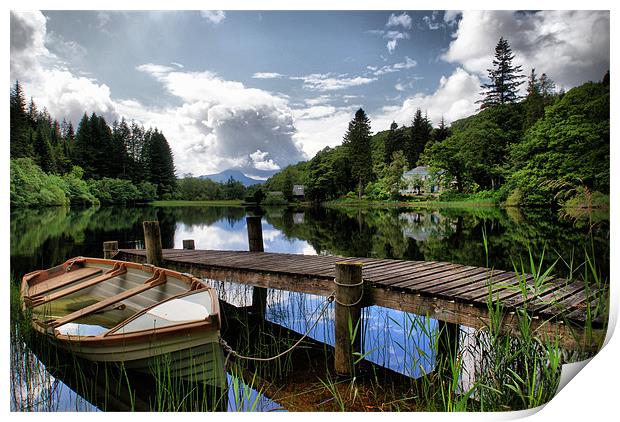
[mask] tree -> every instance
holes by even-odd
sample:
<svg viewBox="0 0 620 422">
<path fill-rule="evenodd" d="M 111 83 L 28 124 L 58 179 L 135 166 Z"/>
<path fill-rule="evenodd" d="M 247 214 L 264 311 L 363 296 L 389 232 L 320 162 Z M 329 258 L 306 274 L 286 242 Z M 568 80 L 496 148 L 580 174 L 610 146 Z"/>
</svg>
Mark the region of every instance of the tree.
<svg viewBox="0 0 620 422">
<path fill-rule="evenodd" d="M 409 143 L 406 148 L 405 154 L 407 159 L 409 169 L 416 167 L 419 158 L 431 137 L 432 127 L 427 117 L 422 115 L 422 111 L 418 108 L 415 113 L 410 132 Z"/>
<path fill-rule="evenodd" d="M 11 90 L 10 95 L 10 158 L 27 157 L 32 156 L 32 148 L 29 142 L 29 128 L 25 102 L 23 91 L 19 81 L 16 81 L 14 86 Z"/>
<path fill-rule="evenodd" d="M 518 93 L 518 88 L 522 83 L 521 66 L 513 66 L 512 61 L 515 57 L 512 52 L 508 43 L 502 36 L 495 48 L 495 58 L 492 63 L 494 67 L 487 70 L 490 83 L 481 85 L 484 90 L 481 94 L 484 98 L 478 101 L 481 105 L 481 109 L 494 106 L 517 102 L 519 98 Z"/>
<path fill-rule="evenodd" d="M 360 108 L 355 114 L 354 118 L 349 124 L 348 129 L 344 137 L 343 143 L 346 147 L 348 152 L 348 157 L 351 163 L 351 171 L 353 179 L 356 181 L 358 188 L 358 196 L 361 198 L 364 186 L 372 179 L 372 161 L 370 140 L 371 141 L 370 121 L 363 109 Z"/>
<path fill-rule="evenodd" d="M 115 177 L 124 178 L 129 178 L 128 170 L 129 162 L 128 146 L 131 135 L 131 131 L 129 126 L 124 118 L 122 118 L 120 123 L 114 122 L 112 130 L 112 142 L 110 150 L 110 155 L 113 161 L 112 167 L 113 166 Z"/>
<path fill-rule="evenodd" d="M 52 147 L 43 129 L 43 124 L 40 124 L 34 135 L 34 150 L 37 161 L 37 163 L 45 173 L 51 173 L 56 171 L 55 161 Z"/>
<path fill-rule="evenodd" d="M 545 106 L 541 90 L 541 84 L 535 73 L 535 69 L 532 69 L 527 82 L 527 94 L 523 102 L 525 109 L 524 131 L 526 130 L 534 124 L 539 119 L 544 115 L 544 106 Z"/>
<path fill-rule="evenodd" d="M 384 161 L 387 166 L 391 163 L 394 153 L 398 151 L 404 151 L 405 147 L 405 137 L 404 128 L 399 128 L 397 122 L 392 122 L 388 135 L 385 142 L 384 153 Z"/>
<path fill-rule="evenodd" d="M 157 193 L 160 198 L 167 194 L 171 194 L 174 192 L 176 181 L 175 171 L 172 152 L 168 143 L 164 135 L 155 128 L 147 130 L 145 137 L 145 143 L 142 153 L 145 166 L 145 171 L 146 179 L 157 186 Z"/>
<path fill-rule="evenodd" d="M 610 156 L 610 87 L 602 84 L 589 82 L 579 87 L 573 88 L 554 104 L 546 108 L 544 117 L 537 121 L 526 133 L 522 141 L 510 147 L 510 160 L 512 167 L 508 183 L 520 205 L 546 205 L 553 204 L 558 193 L 567 187 L 585 187 L 589 190 L 608 194 L 610 187 L 610 174 L 609 170 Z"/>
<path fill-rule="evenodd" d="M 449 136 L 451 132 L 449 128 L 445 125 L 444 117 L 442 115 L 438 128 L 435 129 L 433 133 L 433 141 L 438 142 L 440 142 L 444 140 Z"/>
</svg>

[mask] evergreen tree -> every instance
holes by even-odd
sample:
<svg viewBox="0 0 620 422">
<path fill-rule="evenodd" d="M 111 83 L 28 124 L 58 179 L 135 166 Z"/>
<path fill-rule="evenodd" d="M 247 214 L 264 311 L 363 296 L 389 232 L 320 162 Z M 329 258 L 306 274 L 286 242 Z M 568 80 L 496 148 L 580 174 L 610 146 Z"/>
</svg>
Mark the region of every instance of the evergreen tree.
<svg viewBox="0 0 620 422">
<path fill-rule="evenodd" d="M 34 135 L 34 151 L 37 163 L 45 173 L 52 173 L 56 171 L 55 161 L 52 147 L 46 135 L 43 124 L 40 124 Z"/>
<path fill-rule="evenodd" d="M 523 129 L 526 130 L 534 124 L 539 119 L 544 115 L 544 106 L 545 106 L 541 90 L 541 84 L 533 68 L 527 82 L 527 94 L 523 104 L 525 108 L 525 117 Z"/>
<path fill-rule="evenodd" d="M 132 122 L 130 126 L 130 133 L 128 139 L 127 138 L 126 150 L 128 154 L 128 177 L 135 183 L 137 183 L 144 179 L 146 170 L 145 161 L 145 155 L 143 151 L 145 143 L 145 131 L 143 127 L 134 122 Z"/>
<path fill-rule="evenodd" d="M 81 167 L 84 171 L 84 178 L 88 179 L 95 177 L 96 170 L 94 166 L 94 162 L 96 158 L 95 152 L 91 142 L 91 120 L 85 112 L 80 121 L 75 138 L 75 164 Z"/>
<path fill-rule="evenodd" d="M 129 178 L 128 172 L 129 156 L 127 150 L 131 133 L 129 126 L 124 118 L 123 118 L 120 123 L 114 122 L 112 130 L 112 142 L 110 148 L 110 154 L 113 159 L 112 172 L 116 177 L 126 179 L 124 178 Z"/>
<path fill-rule="evenodd" d="M 32 148 L 29 139 L 29 128 L 24 95 L 21 86 L 17 80 L 14 86 L 11 90 L 10 95 L 10 157 L 15 158 L 32 156 Z"/>
<path fill-rule="evenodd" d="M 349 124 L 348 129 L 344 136 L 343 143 L 347 149 L 352 168 L 351 169 L 352 177 L 356 182 L 358 190 L 358 195 L 361 199 L 365 185 L 372 179 L 372 160 L 370 139 L 371 141 L 370 121 L 363 109 L 360 108 L 355 114 L 354 118 Z"/>
<path fill-rule="evenodd" d="M 450 130 L 445 124 L 444 118 L 442 115 L 438 128 L 435 129 L 433 133 L 433 141 L 438 142 L 440 142 L 447 138 L 450 134 Z"/>
<path fill-rule="evenodd" d="M 157 186 L 157 193 L 159 197 L 173 193 L 176 183 L 175 171 L 172 152 L 164 135 L 156 129 L 149 129 L 145 135 L 145 144 L 143 150 L 143 160 L 145 164 L 147 180 Z"/>
<path fill-rule="evenodd" d="M 521 66 L 513 66 L 512 61 L 515 57 L 512 52 L 508 43 L 502 36 L 495 48 L 495 58 L 492 63 L 494 67 L 487 70 L 490 83 L 481 85 L 484 90 L 481 94 L 484 98 L 478 101 L 481 105 L 480 109 L 510 103 L 515 103 L 519 98 L 517 91 L 519 86 L 523 83 L 521 73 Z"/>
<path fill-rule="evenodd" d="M 415 113 L 410 132 L 409 143 L 405 152 L 409 169 L 414 168 L 417 164 L 419 158 L 431 137 L 432 127 L 427 117 L 422 115 L 421 110 L 418 108 Z"/>
<path fill-rule="evenodd" d="M 385 142 L 384 153 L 384 161 L 387 166 L 392 162 L 393 158 L 393 154 L 398 151 L 404 151 L 405 147 L 405 137 L 404 128 L 399 128 L 397 122 L 392 122 L 388 136 Z"/>
<path fill-rule="evenodd" d="M 33 131 L 36 131 L 37 127 L 37 122 L 39 118 L 39 113 L 35 103 L 34 102 L 32 96 L 28 107 L 27 116 L 30 127 Z"/>
</svg>

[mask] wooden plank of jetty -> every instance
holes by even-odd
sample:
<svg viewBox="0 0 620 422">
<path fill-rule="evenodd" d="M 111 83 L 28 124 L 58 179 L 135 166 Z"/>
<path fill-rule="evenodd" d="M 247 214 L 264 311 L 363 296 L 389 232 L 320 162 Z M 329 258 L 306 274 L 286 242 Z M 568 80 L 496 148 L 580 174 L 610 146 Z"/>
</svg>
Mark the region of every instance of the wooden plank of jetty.
<svg viewBox="0 0 620 422">
<path fill-rule="evenodd" d="M 488 304 L 490 296 L 494 303 L 500 302 L 507 316 L 504 322 L 508 327 L 518 309 L 526 309 L 532 317 L 532 329 L 543 335 L 560 335 L 566 343 L 587 346 L 585 339 L 575 339 L 575 332 L 584 327 L 587 316 L 584 304 L 592 303 L 593 289 L 584 289 L 582 282 L 553 278 L 537 289 L 532 276 L 502 270 L 440 262 L 431 262 L 282 253 L 235 251 L 163 249 L 163 266 L 211 279 L 235 282 L 263 288 L 270 288 L 326 296 L 334 292 L 335 263 L 340 262 L 362 262 L 362 275 L 367 291 L 363 304 L 381 306 L 429 316 L 441 321 L 481 328 L 488 320 Z M 143 249 L 120 249 L 114 259 L 146 263 L 147 253 Z M 592 321 L 594 329 L 603 329 L 606 323 L 599 318 Z M 523 290 L 529 293 L 523 297 Z"/>
</svg>

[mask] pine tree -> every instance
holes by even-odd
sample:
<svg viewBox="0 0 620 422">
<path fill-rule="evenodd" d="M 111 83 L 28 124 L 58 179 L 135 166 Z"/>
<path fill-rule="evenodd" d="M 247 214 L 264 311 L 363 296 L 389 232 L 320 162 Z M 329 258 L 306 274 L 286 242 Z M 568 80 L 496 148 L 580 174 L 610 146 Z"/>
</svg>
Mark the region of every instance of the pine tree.
<svg viewBox="0 0 620 422">
<path fill-rule="evenodd" d="M 157 195 L 162 198 L 165 194 L 173 194 L 176 183 L 175 171 L 172 152 L 168 143 L 164 135 L 155 128 L 147 131 L 145 135 L 145 142 L 142 154 L 146 169 L 145 173 L 148 181 L 157 186 Z"/>
<path fill-rule="evenodd" d="M 128 178 L 127 170 L 129 158 L 127 150 L 127 147 L 131 133 L 129 126 L 123 117 L 120 123 L 116 122 L 113 123 L 112 134 L 112 142 L 110 148 L 110 155 L 114 162 L 111 170 L 114 174 L 114 177 L 123 178 Z"/>
<path fill-rule="evenodd" d="M 354 118 L 349 124 L 348 129 L 344 136 L 343 143 L 347 149 L 352 168 L 351 169 L 352 177 L 355 181 L 358 187 L 358 195 L 361 199 L 365 185 L 371 180 L 372 176 L 371 135 L 371 128 L 370 121 L 363 109 L 360 108 L 355 114 Z"/>
<path fill-rule="evenodd" d="M 392 122 L 388 136 L 385 142 L 384 155 L 384 161 L 387 166 L 392 162 L 393 158 L 393 154 L 398 151 L 404 151 L 405 147 L 405 137 L 404 128 L 399 128 L 397 122 Z"/>
<path fill-rule="evenodd" d="M 487 70 L 490 83 L 481 85 L 484 90 L 481 94 L 484 99 L 478 101 L 481 105 L 481 109 L 504 104 L 517 102 L 519 98 L 517 91 L 519 87 L 522 83 L 521 66 L 513 66 L 512 61 L 515 57 L 512 52 L 508 43 L 502 36 L 495 48 L 495 58 L 492 63 L 494 67 Z"/>
<path fill-rule="evenodd" d="M 440 142 L 444 140 L 448 137 L 450 136 L 450 130 L 445 124 L 444 118 L 442 115 L 438 128 L 435 129 L 433 133 L 433 140 L 436 142 Z"/>
<path fill-rule="evenodd" d="M 523 125 L 523 129 L 526 130 L 534 124 L 539 119 L 544 116 L 544 101 L 541 92 L 541 84 L 535 72 L 535 69 L 532 69 L 527 82 L 527 94 L 523 103 L 525 110 L 525 117 Z"/>
<path fill-rule="evenodd" d="M 22 88 L 17 80 L 14 86 L 11 90 L 10 95 L 10 157 L 13 158 L 32 156 L 32 147 L 29 141 L 29 128 L 24 95 Z"/>
<path fill-rule="evenodd" d="M 44 172 L 49 173 L 56 172 L 56 165 L 52 147 L 46 134 L 44 128 L 44 123 L 42 122 L 37 129 L 34 135 L 34 151 L 37 163 Z"/>
<path fill-rule="evenodd" d="M 410 132 L 409 143 L 407 146 L 405 153 L 409 168 L 414 168 L 417 164 L 418 160 L 426 145 L 431 138 L 432 128 L 431 124 L 427 117 L 422 115 L 421 110 L 418 108 L 415 113 Z"/>
<path fill-rule="evenodd" d="M 81 167 L 84 171 L 84 178 L 90 178 L 94 177 L 96 170 L 94 167 L 94 162 L 96 155 L 93 149 L 91 141 L 92 134 L 91 133 L 91 120 L 85 112 L 78 126 L 75 138 L 75 164 Z"/>
</svg>

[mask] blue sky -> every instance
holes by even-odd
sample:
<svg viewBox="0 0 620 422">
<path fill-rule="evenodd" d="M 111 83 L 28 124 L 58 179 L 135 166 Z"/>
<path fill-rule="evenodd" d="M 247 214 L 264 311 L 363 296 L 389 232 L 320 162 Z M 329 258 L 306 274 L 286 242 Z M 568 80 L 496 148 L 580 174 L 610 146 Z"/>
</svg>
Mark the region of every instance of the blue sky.
<svg viewBox="0 0 620 422">
<path fill-rule="evenodd" d="M 178 174 L 206 174 L 235 167 L 254 177 L 313 156 L 319 149 L 340 144 L 348 123 L 359 106 L 368 112 L 374 132 L 387 129 L 392 121 L 409 125 L 416 108 L 421 108 L 436 125 L 443 116 L 448 123 L 476 112 L 480 83 L 484 83 L 495 45 L 501 35 L 507 39 L 524 71 L 546 72 L 561 88 L 568 89 L 589 80 L 600 80 L 609 66 L 609 11 L 543 11 L 539 12 L 396 10 L 360 11 L 71 11 L 11 12 L 11 80 L 20 79 L 27 94 L 58 119 L 66 118 L 76 122 L 85 111 L 104 115 L 109 123 L 122 117 L 162 129 L 172 147 Z"/>
</svg>

